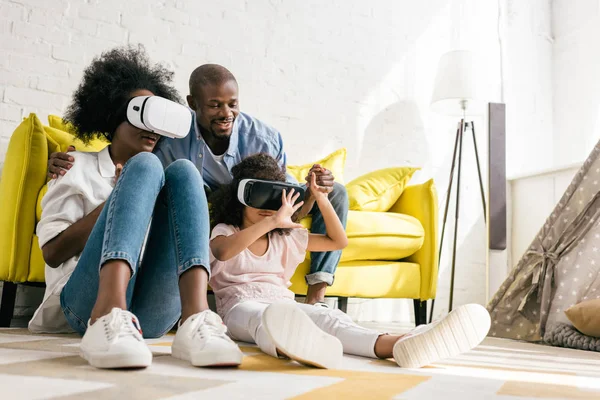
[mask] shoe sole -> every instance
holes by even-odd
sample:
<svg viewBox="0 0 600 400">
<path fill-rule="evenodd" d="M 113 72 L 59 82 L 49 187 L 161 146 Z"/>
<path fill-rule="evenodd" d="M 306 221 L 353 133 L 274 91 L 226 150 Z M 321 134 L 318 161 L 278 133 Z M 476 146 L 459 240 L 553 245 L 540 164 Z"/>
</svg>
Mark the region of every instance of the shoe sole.
<svg viewBox="0 0 600 400">
<path fill-rule="evenodd" d="M 176 358 L 190 362 L 193 366 L 200 367 L 235 367 L 241 365 L 243 357 L 241 351 L 237 354 L 227 354 L 223 352 L 205 352 L 200 355 L 191 354 L 183 349 L 181 349 L 176 346 L 172 346 L 172 356 Z"/>
<path fill-rule="evenodd" d="M 300 309 L 293 304 L 285 303 L 272 303 L 264 312 L 262 318 L 263 325 L 278 351 L 289 358 L 305 365 L 321 368 L 329 369 L 338 367 L 342 361 L 343 353 L 343 347 L 339 339 L 323 331 Z"/>
<path fill-rule="evenodd" d="M 80 356 L 86 360 L 92 366 L 97 368 L 106 369 L 131 368 L 145 368 L 151 365 L 153 356 L 150 351 L 148 354 L 118 354 L 96 353 L 88 353 L 80 349 Z"/>
<path fill-rule="evenodd" d="M 489 331 L 491 322 L 489 314 L 485 308 L 476 304 L 468 304 L 454 310 L 430 330 L 398 342 L 393 346 L 393 356 L 398 365 L 405 368 L 419 368 L 444 359 L 457 356 L 472 349 L 481 343 Z"/>
</svg>

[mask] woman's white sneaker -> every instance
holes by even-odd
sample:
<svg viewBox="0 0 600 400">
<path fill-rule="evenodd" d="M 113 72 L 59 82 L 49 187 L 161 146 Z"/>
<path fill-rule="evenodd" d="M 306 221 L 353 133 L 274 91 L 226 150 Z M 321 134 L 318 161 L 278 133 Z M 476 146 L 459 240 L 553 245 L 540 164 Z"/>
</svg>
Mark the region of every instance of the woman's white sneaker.
<svg viewBox="0 0 600 400">
<path fill-rule="evenodd" d="M 110 313 L 100 318 L 93 324 L 88 323 L 88 327 L 82 339 L 80 347 L 80 355 L 93 366 L 99 368 L 138 368 L 150 366 L 152 359 L 152 353 L 143 339 L 139 322 L 133 313 L 114 307 Z"/>
<path fill-rule="evenodd" d="M 190 361 L 192 365 L 201 367 L 216 366 L 238 366 L 242 363 L 243 354 L 235 342 L 234 342 L 226 335 L 227 329 L 220 317 L 210 310 L 207 310 L 189 317 L 178 329 L 172 347 L 172 356 L 184 360 Z"/>
<path fill-rule="evenodd" d="M 490 328 L 491 322 L 488 311 L 482 306 L 477 304 L 467 304 L 454 310 L 442 319 L 427 325 L 422 325 L 414 329 L 397 341 L 394 346 L 393 351 L 394 359 L 400 367 L 411 368 L 418 368 L 441 360 L 459 355 L 472 349 L 481 343 L 486 336 Z"/>
<path fill-rule="evenodd" d="M 335 368 L 339 366 L 343 357 L 343 348 L 339 339 L 321 330 L 312 320 L 309 316 L 291 302 L 280 302 L 272 304 L 265 309 L 262 318 L 262 324 L 279 352 L 293 360 L 304 364 L 321 368 Z"/>
</svg>

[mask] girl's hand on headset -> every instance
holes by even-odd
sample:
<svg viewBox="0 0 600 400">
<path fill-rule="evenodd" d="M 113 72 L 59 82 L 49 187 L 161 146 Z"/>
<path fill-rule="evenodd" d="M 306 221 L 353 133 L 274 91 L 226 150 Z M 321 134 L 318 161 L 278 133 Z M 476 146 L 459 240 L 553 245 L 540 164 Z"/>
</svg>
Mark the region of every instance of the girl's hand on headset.
<svg viewBox="0 0 600 400">
<path fill-rule="evenodd" d="M 277 228 L 285 229 L 292 228 L 292 229 L 304 227 L 300 224 L 292 221 L 292 215 L 303 205 L 304 201 L 296 202 L 300 195 L 300 193 L 296 193 L 293 189 L 287 194 L 285 188 L 282 193 L 282 204 L 280 208 L 277 212 L 273 217 Z"/>
</svg>

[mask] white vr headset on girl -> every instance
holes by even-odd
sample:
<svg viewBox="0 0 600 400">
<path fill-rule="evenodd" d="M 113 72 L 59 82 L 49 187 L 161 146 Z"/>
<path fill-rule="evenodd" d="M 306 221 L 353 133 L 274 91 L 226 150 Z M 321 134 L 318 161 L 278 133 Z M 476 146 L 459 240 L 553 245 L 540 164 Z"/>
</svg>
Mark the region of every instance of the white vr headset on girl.
<svg viewBox="0 0 600 400">
<path fill-rule="evenodd" d="M 182 105 L 159 96 L 138 96 L 131 99 L 127 106 L 126 118 L 129 123 L 141 129 L 171 138 L 185 138 L 189 132 L 192 121 L 192 115 L 190 110 Z"/>
<path fill-rule="evenodd" d="M 282 193 L 285 188 L 287 194 L 293 189 L 295 193 L 301 193 L 296 202 L 305 200 L 305 188 L 299 185 L 278 181 L 272 181 L 253 179 L 244 179 L 239 182 L 237 195 L 238 199 L 243 205 L 258 209 L 278 211 L 282 204 Z"/>
</svg>

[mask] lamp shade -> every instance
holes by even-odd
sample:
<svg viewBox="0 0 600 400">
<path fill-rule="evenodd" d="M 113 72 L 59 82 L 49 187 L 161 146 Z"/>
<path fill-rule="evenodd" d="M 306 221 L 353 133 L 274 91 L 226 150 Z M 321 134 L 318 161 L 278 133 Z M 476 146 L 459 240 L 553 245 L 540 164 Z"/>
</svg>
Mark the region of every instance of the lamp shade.
<svg viewBox="0 0 600 400">
<path fill-rule="evenodd" d="M 485 102 L 483 98 L 482 90 L 483 82 L 482 83 L 483 71 L 480 61 L 474 53 L 464 50 L 456 50 L 444 54 L 439 61 L 431 104 L 431 109 L 435 112 L 442 114 L 462 116 L 465 113 L 471 115 L 479 115 L 485 112 Z M 467 107 L 463 111 L 463 105 Z"/>
</svg>

